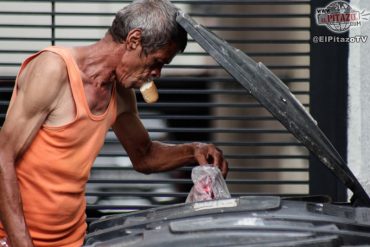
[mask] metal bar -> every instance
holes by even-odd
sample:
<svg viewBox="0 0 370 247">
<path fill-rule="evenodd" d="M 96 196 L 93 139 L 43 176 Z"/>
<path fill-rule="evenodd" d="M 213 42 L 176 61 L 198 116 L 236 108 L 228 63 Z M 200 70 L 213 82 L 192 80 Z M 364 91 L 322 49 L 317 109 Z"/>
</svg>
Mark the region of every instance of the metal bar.
<svg viewBox="0 0 370 247">
<path fill-rule="evenodd" d="M 0 92 L 3 93 L 11 93 L 13 90 L 13 88 L 0 88 Z"/>
<path fill-rule="evenodd" d="M 223 156 L 227 159 L 291 159 L 303 159 L 307 160 L 309 159 L 309 155 L 268 155 L 248 154 L 244 154 L 242 155 L 225 155 Z M 117 153 L 100 153 L 99 156 L 102 157 L 128 157 L 128 155 L 124 153 L 119 153 L 115 152 Z"/>
<path fill-rule="evenodd" d="M 131 197 L 131 196 L 142 197 L 150 198 L 157 197 L 187 197 L 189 193 L 187 192 L 178 192 L 166 193 L 144 192 L 92 192 L 86 191 L 86 196 L 108 197 L 124 196 Z M 266 196 L 271 195 L 277 195 L 277 194 L 265 193 L 230 193 L 232 197 L 248 196 L 255 195 L 262 195 Z M 278 194 L 278 195 L 283 196 L 281 195 L 288 196 L 299 196 L 308 195 L 306 194 Z"/>
<path fill-rule="evenodd" d="M 302 143 L 294 142 L 247 142 L 239 141 L 225 142 L 213 141 L 211 142 L 217 146 L 256 146 L 265 147 L 286 146 L 294 146 L 301 147 L 305 148 L 305 147 Z M 193 141 L 188 141 L 190 140 L 184 141 L 180 140 L 172 141 L 167 140 L 162 142 L 169 144 L 176 144 L 187 143 L 196 142 L 195 140 Z M 108 144 L 118 144 L 120 143 L 117 138 L 113 140 L 106 140 L 105 143 Z"/>
<path fill-rule="evenodd" d="M 50 41 L 51 39 L 52 38 L 42 37 L 35 38 L 31 37 L 0 37 L 0 40 L 21 41 Z M 100 40 L 97 38 L 56 38 L 53 40 L 58 41 L 70 41 L 81 42 L 85 42 L 89 41 L 90 42 L 94 42 Z"/>
<path fill-rule="evenodd" d="M 310 14 L 293 14 L 289 13 L 283 14 L 285 13 L 273 14 L 241 14 L 233 13 L 229 14 L 215 13 L 193 13 L 189 12 L 189 15 L 195 17 L 200 17 L 223 18 L 285 18 L 283 19 L 290 18 L 310 18 Z M 116 12 L 55 12 L 55 15 L 74 16 L 114 16 Z M 14 11 L 0 11 L 0 15 L 51 15 L 51 12 L 44 12 Z"/>
<path fill-rule="evenodd" d="M 53 24 L 47 25 L 49 24 L 0 24 L 0 27 L 19 28 L 51 28 L 70 29 L 106 29 L 110 26 L 104 25 L 105 26 L 101 25 L 56 25 L 52 23 Z"/>
<path fill-rule="evenodd" d="M 309 57 L 309 52 L 275 52 L 277 51 L 271 52 L 260 52 L 246 51 L 242 51 L 252 57 L 256 56 L 261 57 L 273 57 L 284 56 L 282 57 L 291 56 L 295 56 L 293 57 L 300 56 L 305 56 Z M 178 56 L 209 56 L 209 54 L 204 52 L 194 52 L 186 51 L 183 53 L 178 54 Z"/>
<path fill-rule="evenodd" d="M 287 26 L 279 27 L 263 26 L 259 27 L 241 26 L 207 26 L 208 29 L 214 31 L 290 31 L 288 32 L 297 31 L 310 31 L 310 27 L 309 26 L 305 27 L 291 27 Z"/>
<path fill-rule="evenodd" d="M 223 69 L 222 66 L 218 65 L 204 65 L 200 64 L 196 65 L 189 64 L 185 65 L 169 65 L 171 64 L 164 66 L 164 69 L 199 69 L 203 70 L 208 69 Z M 271 69 L 281 70 L 284 69 L 284 70 L 291 69 L 308 69 L 311 67 L 308 65 L 269 65 L 267 66 Z M 0 63 L 0 66 L 19 66 L 22 64 L 20 63 Z M 47 38 L 43 39 L 47 41 Z M 2 39 L 1 37 L 0 40 Z"/>
<path fill-rule="evenodd" d="M 55 45 L 55 30 L 56 26 L 55 21 L 55 1 L 52 1 L 51 4 L 51 45 Z"/>
<path fill-rule="evenodd" d="M 213 144 L 217 146 L 252 146 L 267 147 L 271 147 L 280 146 L 278 147 L 285 146 L 292 146 L 305 148 L 305 147 L 302 143 L 294 142 L 242 142 L 240 141 L 226 142 L 212 141 Z M 165 143 L 173 144 L 188 143 L 185 141 L 178 140 L 180 141 L 165 141 Z"/>
<path fill-rule="evenodd" d="M 310 14 L 294 14 L 290 13 L 268 14 L 264 13 L 260 14 L 251 14 L 225 13 L 208 13 L 210 12 L 204 13 L 195 13 L 189 12 L 189 15 L 193 17 L 202 17 L 223 18 L 254 18 L 285 18 L 307 18 L 307 19 L 311 17 Z"/>
<path fill-rule="evenodd" d="M 161 94 L 209 94 L 213 95 L 218 94 L 222 94 L 241 95 L 247 95 L 246 90 L 221 90 L 211 89 L 201 90 L 181 89 L 158 89 L 158 93 Z M 292 91 L 293 94 L 309 94 L 309 91 Z"/>
<path fill-rule="evenodd" d="M 290 194 L 286 193 L 258 193 L 248 192 L 246 193 L 230 193 L 232 197 L 249 196 L 257 196 L 255 195 L 264 196 L 272 196 L 293 197 L 297 197 L 309 195 L 306 193 L 300 193 L 302 194 L 294 193 Z M 152 193 L 150 192 L 116 192 L 112 192 L 111 196 L 120 196 L 121 193 L 124 196 L 130 196 L 131 193 L 135 196 L 139 196 L 142 194 L 143 197 L 151 197 Z M 173 197 L 181 197 L 185 196 L 185 197 L 189 194 L 186 192 L 179 192 L 175 193 L 168 193 L 164 194 Z M 87 192 L 88 196 L 99 196 L 100 193 L 106 193 L 104 192 Z M 156 195 L 152 197 L 161 197 L 161 193 L 153 193 Z M 170 194 L 174 194 L 173 196 Z M 105 194 L 101 195 L 104 196 L 104 195 Z M 168 197 L 166 196 L 165 196 L 163 197 Z"/>
<path fill-rule="evenodd" d="M 70 12 L 55 12 L 54 13 L 57 17 L 57 15 L 76 16 L 114 16 L 115 14 L 115 12 Z M 37 11 L 33 12 L 27 11 L 0 11 L 0 15 L 32 15 L 30 16 L 37 15 L 51 15 L 53 12 L 43 11 Z"/>
<path fill-rule="evenodd" d="M 196 107 L 194 108 L 212 107 L 237 108 L 255 108 L 264 107 L 259 104 L 257 103 L 213 103 L 193 102 L 190 103 L 186 102 L 177 103 L 177 102 L 158 103 L 151 105 L 146 104 L 148 103 L 139 102 L 137 103 L 138 107 L 148 107 L 152 108 L 165 107 Z M 4 105 L 6 106 L 10 103 L 7 101 L 0 101 L 0 105 Z M 308 107 L 310 105 L 304 104 Z"/>
<path fill-rule="evenodd" d="M 309 57 L 310 53 L 308 52 L 255 52 L 243 51 L 253 58 L 253 56 L 264 57 L 269 57 L 274 56 L 272 57 L 284 56 L 282 57 L 291 56 L 295 57 L 298 56 L 305 56 Z M 27 53 L 35 53 L 39 50 L 1 50 L 0 48 L 0 53 L 22 53 L 20 54 Z M 176 56 L 209 56 L 209 54 L 204 52 L 189 52 L 185 51 L 184 53 L 181 53 Z"/>
<path fill-rule="evenodd" d="M 243 88 L 243 91 L 239 90 L 214 90 L 210 89 L 206 90 L 193 90 L 183 89 L 185 90 L 179 89 L 159 89 L 158 91 L 160 95 L 165 94 L 181 94 L 192 95 L 196 94 L 197 95 L 201 94 L 212 95 L 221 94 L 226 95 L 224 94 L 231 95 L 243 95 L 247 94 L 245 90 Z M 309 91 L 292 91 L 293 94 L 298 95 L 309 95 Z M 13 91 L 13 87 L 2 87 L 4 88 L 0 88 L 0 92 L 11 92 Z M 136 89 L 136 93 L 139 93 L 138 89 L 137 91 Z M 247 116 L 239 116 L 242 117 L 249 117 Z M 158 79 L 157 82 L 159 81 Z"/>
<path fill-rule="evenodd" d="M 178 119 L 185 120 L 236 120 L 257 121 L 277 121 L 275 118 L 267 116 L 263 117 L 264 116 L 244 116 L 246 115 L 240 116 L 213 116 L 203 115 L 205 116 L 199 115 L 163 115 L 145 114 L 141 114 L 140 117 L 142 119 L 163 119 L 167 120 L 171 119 L 175 119 L 180 120 Z"/>
<path fill-rule="evenodd" d="M 170 76 L 168 77 L 162 77 L 155 80 L 158 82 L 167 81 L 171 81 L 191 82 L 205 82 L 203 81 L 212 82 L 214 81 L 219 82 L 225 82 L 229 83 L 236 82 L 235 78 L 229 77 L 217 77 L 213 76 L 207 77 L 178 77 Z M 286 83 L 299 82 L 303 82 L 307 83 L 310 82 L 310 78 L 282 78 L 282 80 Z"/>
<path fill-rule="evenodd" d="M 185 192 L 160 193 L 150 192 L 91 192 L 87 191 L 86 194 L 86 196 L 96 196 L 100 197 L 113 196 L 129 196 L 148 197 L 185 197 L 189 194 Z"/>
<path fill-rule="evenodd" d="M 306 39 L 293 39 L 281 40 L 259 39 L 253 39 L 247 40 L 235 39 L 233 40 L 226 40 L 230 43 L 237 44 L 305 44 L 309 44 L 310 40 Z M 79 27 L 77 26 L 63 27 L 56 25 L 55 26 L 51 25 L 20 25 L 0 24 L 0 28 L 45 28 L 49 29 L 64 28 L 89 29 L 97 29 L 93 26 L 83 26 Z M 76 39 L 70 38 L 55 38 L 55 34 L 48 40 L 55 41 L 94 41 L 100 38 L 91 39 L 93 38 L 80 38 Z M 46 38 L 37 37 L 39 38 L 22 37 L 0 37 L 0 40 L 16 40 L 25 39 L 35 41 L 41 40 L 45 40 Z M 196 41 L 189 40 L 190 43 L 194 43 Z"/>
<path fill-rule="evenodd" d="M 220 82 L 225 82 L 229 83 L 236 82 L 235 78 L 229 77 L 204 76 L 196 77 L 183 77 L 179 76 L 179 77 L 174 76 L 170 76 L 168 77 L 163 77 L 156 79 L 156 82 L 169 82 L 167 81 L 174 82 L 179 82 L 177 81 L 184 82 L 205 82 L 203 81 L 211 82 L 215 82 L 213 81 Z M 308 83 L 310 82 L 310 78 L 282 78 L 282 80 L 286 83 L 297 83 L 299 82 Z M 0 81 L 8 81 L 13 82 L 15 81 L 15 77 L 9 76 L 0 76 Z M 183 90 L 187 90 L 189 89 L 185 89 Z M 246 91 L 242 91 L 240 92 L 244 92 Z M 161 90 L 163 89 L 158 89 Z"/>
<path fill-rule="evenodd" d="M 298 27 L 294 26 L 206 26 L 209 30 L 238 31 L 290 31 L 288 32 L 297 31 L 311 31 L 309 26 Z M 52 23 L 51 25 L 43 24 L 45 25 L 39 24 L 0 24 L 0 27 L 21 28 L 51 28 L 51 27 L 63 29 L 107 29 L 111 26 L 107 25 L 56 25 Z M 304 40 L 304 42 L 309 42 L 309 40 Z M 191 38 L 189 41 L 194 42 Z M 54 16 L 54 14 L 51 15 Z M 230 42 L 232 41 L 227 41 Z"/>
<path fill-rule="evenodd" d="M 238 167 L 230 167 L 228 172 L 251 172 L 255 173 L 276 172 L 307 172 L 310 170 L 307 168 L 258 168 Z M 106 170 L 113 171 L 135 171 L 133 167 L 128 167 L 108 166 L 93 166 L 92 169 L 94 171 L 108 171 Z M 187 166 L 176 169 L 176 171 L 190 171 L 195 167 L 190 167 Z"/>
<path fill-rule="evenodd" d="M 90 179 L 87 183 L 94 184 L 139 184 L 137 183 L 144 184 L 191 184 L 194 182 L 190 179 L 153 179 L 149 180 L 125 179 Z M 308 183 L 308 181 L 298 180 L 265 180 L 261 179 L 259 180 L 247 179 L 241 180 L 243 179 L 231 179 L 226 181 L 227 184 L 247 184 L 270 185 L 277 185 L 281 184 L 288 185 L 299 185 Z"/>
<path fill-rule="evenodd" d="M 164 69 L 202 69 L 200 70 L 209 69 L 223 69 L 222 66 L 216 65 L 166 65 L 165 67 L 164 65 Z M 311 67 L 307 65 L 269 65 L 267 66 L 271 69 L 279 70 L 298 69 L 303 69 L 307 70 Z M 20 63 L 0 63 L 0 66 L 19 66 L 22 64 Z M 42 39 L 45 40 L 51 40 L 49 39 Z M 20 40 L 23 38 L 19 38 Z M 1 37 L 0 40 L 2 39 Z"/>
<path fill-rule="evenodd" d="M 204 132 L 211 133 L 251 133 L 258 134 L 262 133 L 277 134 L 283 134 L 290 133 L 285 129 L 263 129 L 241 128 L 193 128 L 187 127 L 185 128 L 147 128 L 148 132 L 165 132 L 172 133 L 176 132 L 189 133 L 189 132 L 194 133 Z"/>
<path fill-rule="evenodd" d="M 148 104 L 139 102 L 137 107 L 163 108 L 161 107 L 197 107 L 195 108 L 209 107 L 213 108 L 214 107 L 235 108 L 257 108 L 264 107 L 259 104 L 255 103 L 209 103 L 195 102 L 191 103 L 185 102 L 180 103 L 174 102 L 164 103 L 158 102 L 155 104 L 150 105 Z M 305 104 L 304 106 L 308 107 L 309 105 Z"/>
<path fill-rule="evenodd" d="M 222 0 L 201 0 L 203 1 L 195 0 L 171 0 L 175 4 L 186 4 L 209 5 L 230 5 L 228 4 L 235 5 L 233 4 L 241 5 L 245 5 L 243 4 L 250 5 L 304 5 L 309 4 L 311 0 L 273 0 L 275 1 L 267 0 L 230 0 L 226 1 Z M 59 2 L 70 3 L 68 2 L 77 3 L 131 3 L 133 0 L 55 0 L 55 2 Z M 20 0 L 17 2 L 50 2 L 50 0 Z M 0 2 L 8 1 L 10 0 L 0 0 Z"/>
<path fill-rule="evenodd" d="M 111 205 L 93 205 L 89 204 L 85 207 L 88 209 L 102 210 L 106 209 L 104 210 L 143 210 L 160 206 L 162 205 L 153 205 L 155 204 L 149 205 Z"/>
<path fill-rule="evenodd" d="M 198 64 L 200 65 L 167 65 L 163 67 L 166 68 L 185 69 L 190 69 L 188 68 L 195 69 L 223 69 L 223 67 L 219 65 L 204 65 Z M 283 70 L 292 69 L 308 69 L 311 67 L 308 65 L 269 65 L 265 65 L 271 69 L 285 69 Z"/>
</svg>

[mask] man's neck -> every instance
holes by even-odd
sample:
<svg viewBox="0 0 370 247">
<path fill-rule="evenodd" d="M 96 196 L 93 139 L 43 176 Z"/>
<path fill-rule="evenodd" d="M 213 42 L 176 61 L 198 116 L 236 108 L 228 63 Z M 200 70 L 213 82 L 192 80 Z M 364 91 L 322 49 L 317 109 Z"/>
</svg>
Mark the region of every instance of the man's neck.
<svg viewBox="0 0 370 247">
<path fill-rule="evenodd" d="M 96 87 L 109 87 L 116 81 L 115 74 L 115 69 L 120 58 L 119 54 L 123 52 L 123 45 L 118 43 L 114 42 L 110 35 L 106 35 L 103 39 L 99 40 L 98 42 L 88 46 L 77 47 L 73 48 L 74 57 L 81 72 L 82 79 L 85 83 L 92 84 Z"/>
</svg>

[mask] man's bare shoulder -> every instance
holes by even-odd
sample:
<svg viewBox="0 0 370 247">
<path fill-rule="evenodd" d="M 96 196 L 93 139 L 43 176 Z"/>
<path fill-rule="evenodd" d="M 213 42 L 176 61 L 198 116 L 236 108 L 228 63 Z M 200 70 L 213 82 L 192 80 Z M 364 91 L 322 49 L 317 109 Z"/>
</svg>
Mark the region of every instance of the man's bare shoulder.
<svg viewBox="0 0 370 247">
<path fill-rule="evenodd" d="M 27 102 L 31 102 L 37 105 L 50 106 L 46 108 L 54 107 L 63 90 L 68 84 L 68 71 L 67 73 L 66 65 L 60 56 L 51 52 L 45 51 L 40 54 L 31 61 L 20 75 L 18 79 L 18 92 L 24 96 Z"/>
<path fill-rule="evenodd" d="M 55 79 L 59 78 L 62 82 L 66 78 L 67 74 L 66 64 L 65 63 L 61 56 L 52 52 L 44 51 L 32 60 L 26 67 L 21 75 L 21 79 L 27 76 L 29 80 L 31 75 L 31 78 L 36 77 L 47 77 Z"/>
</svg>

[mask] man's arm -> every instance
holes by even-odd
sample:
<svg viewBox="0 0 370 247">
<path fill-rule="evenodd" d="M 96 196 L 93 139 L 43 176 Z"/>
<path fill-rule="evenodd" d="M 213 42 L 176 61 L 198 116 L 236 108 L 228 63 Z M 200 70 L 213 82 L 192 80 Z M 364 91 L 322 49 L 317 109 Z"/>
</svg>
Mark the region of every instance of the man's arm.
<svg viewBox="0 0 370 247">
<path fill-rule="evenodd" d="M 9 243 L 12 247 L 21 246 L 33 246 L 25 220 L 22 207 L 22 203 L 15 171 L 15 166 L 16 162 L 26 150 L 49 114 L 56 107 L 63 84 L 65 70 L 56 55 L 48 53 L 42 53 L 29 64 L 20 76 L 18 80 L 18 86 L 17 97 L 11 100 L 6 119 L 0 133 L 0 219 L 4 227 L 7 234 Z"/>
<path fill-rule="evenodd" d="M 192 163 L 199 163 L 200 165 L 209 164 L 213 164 L 219 168 L 225 177 L 228 170 L 228 166 L 227 162 L 224 158 L 222 152 L 212 144 L 196 143 L 192 143 L 175 145 L 165 144 L 160 142 L 152 141 L 151 140 L 147 131 L 142 124 L 138 116 L 134 92 L 131 90 L 122 89 L 120 95 L 121 98 L 118 101 L 118 105 L 124 108 L 118 116 L 116 121 L 112 127 L 119 140 L 127 152 L 135 169 L 140 172 L 147 173 L 167 171 Z"/>
</svg>

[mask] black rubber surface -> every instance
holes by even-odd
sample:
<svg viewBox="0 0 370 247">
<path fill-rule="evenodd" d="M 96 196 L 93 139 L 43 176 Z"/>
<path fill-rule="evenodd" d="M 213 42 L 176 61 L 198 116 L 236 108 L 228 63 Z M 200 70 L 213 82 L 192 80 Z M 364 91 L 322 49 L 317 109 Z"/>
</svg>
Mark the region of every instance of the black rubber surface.
<svg viewBox="0 0 370 247">
<path fill-rule="evenodd" d="M 328 203 L 315 203 L 289 200 L 276 197 L 255 196 L 185 204 L 180 204 L 127 214 L 106 217 L 94 222 L 90 226 L 86 241 L 86 246 L 128 246 L 132 247 L 157 246 L 240 246 L 352 246 L 370 244 L 370 208 L 335 205 Z"/>
</svg>

